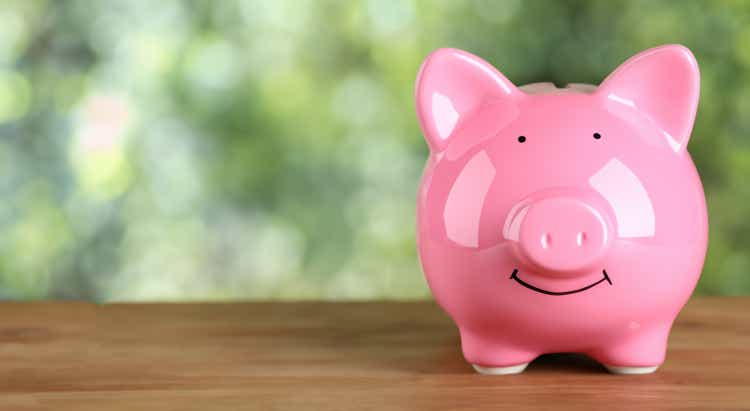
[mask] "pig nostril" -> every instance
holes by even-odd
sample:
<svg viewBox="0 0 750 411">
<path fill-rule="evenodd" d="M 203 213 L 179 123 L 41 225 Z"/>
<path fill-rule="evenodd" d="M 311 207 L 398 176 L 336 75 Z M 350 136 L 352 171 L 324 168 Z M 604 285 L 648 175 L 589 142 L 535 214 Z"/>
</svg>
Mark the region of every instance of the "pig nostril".
<svg viewBox="0 0 750 411">
<path fill-rule="evenodd" d="M 546 233 L 542 235 L 541 240 L 541 245 L 543 249 L 548 249 L 551 245 L 551 235 L 548 233 Z"/>
<path fill-rule="evenodd" d="M 586 240 L 586 235 L 584 232 L 580 232 L 577 234 L 576 241 L 576 242 L 578 246 L 582 246 L 583 244 Z"/>
</svg>

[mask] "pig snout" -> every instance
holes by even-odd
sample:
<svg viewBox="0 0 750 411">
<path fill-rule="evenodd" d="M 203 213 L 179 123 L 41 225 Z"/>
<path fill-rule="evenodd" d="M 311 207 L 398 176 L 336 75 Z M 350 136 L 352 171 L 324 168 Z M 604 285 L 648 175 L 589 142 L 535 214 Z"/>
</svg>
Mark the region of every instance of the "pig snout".
<svg viewBox="0 0 750 411">
<path fill-rule="evenodd" d="M 564 277 L 582 274 L 596 266 L 603 259 L 610 244 L 612 233 L 605 213 L 583 198 L 569 197 L 550 197 L 531 202 L 526 208 L 520 222 L 520 229 L 518 233 L 518 248 L 526 261 L 539 268 L 544 275 Z"/>
</svg>

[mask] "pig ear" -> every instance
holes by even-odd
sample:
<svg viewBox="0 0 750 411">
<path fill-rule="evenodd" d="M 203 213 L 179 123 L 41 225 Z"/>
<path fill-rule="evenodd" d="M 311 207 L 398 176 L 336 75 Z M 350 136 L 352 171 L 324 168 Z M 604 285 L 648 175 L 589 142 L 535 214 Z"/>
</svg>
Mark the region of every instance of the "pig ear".
<svg viewBox="0 0 750 411">
<path fill-rule="evenodd" d="M 421 66 L 416 83 L 416 111 L 424 135 L 432 151 L 442 151 L 459 124 L 483 105 L 501 100 L 510 100 L 522 94 L 513 84 L 492 66 L 480 58 L 462 50 L 452 49 L 439 49 L 431 54 Z"/>
<path fill-rule="evenodd" d="M 609 100 L 615 110 L 637 111 L 646 116 L 665 136 L 670 146 L 676 151 L 685 150 L 693 125 L 699 98 L 699 69 L 696 61 L 689 49 L 679 45 L 667 45 L 644 51 L 629 59 L 605 79 L 596 92 Z"/>
</svg>

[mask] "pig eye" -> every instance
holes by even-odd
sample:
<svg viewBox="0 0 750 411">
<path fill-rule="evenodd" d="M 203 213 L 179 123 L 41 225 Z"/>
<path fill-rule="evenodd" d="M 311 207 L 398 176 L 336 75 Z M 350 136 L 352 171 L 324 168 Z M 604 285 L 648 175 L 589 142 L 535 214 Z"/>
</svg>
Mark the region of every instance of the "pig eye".
<svg viewBox="0 0 750 411">
<path fill-rule="evenodd" d="M 602 137 L 600 133 L 594 133 L 593 136 L 593 138 L 598 140 Z"/>
<path fill-rule="evenodd" d="M 519 143 L 524 143 L 526 141 L 526 137 L 522 135 L 517 138 L 517 139 Z"/>
</svg>

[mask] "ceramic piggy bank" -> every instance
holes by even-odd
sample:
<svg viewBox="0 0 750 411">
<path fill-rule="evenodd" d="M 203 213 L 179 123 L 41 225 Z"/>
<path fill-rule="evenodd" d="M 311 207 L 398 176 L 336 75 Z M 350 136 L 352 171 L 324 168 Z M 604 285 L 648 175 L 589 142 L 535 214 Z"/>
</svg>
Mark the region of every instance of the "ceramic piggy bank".
<svg viewBox="0 0 750 411">
<path fill-rule="evenodd" d="M 691 51 L 677 44 L 650 49 L 630 58 L 597 86 L 574 84 L 561 89 L 548 82 L 517 87 L 483 59 L 457 49 L 440 49 L 429 56 L 421 67 L 416 86 L 416 110 L 430 153 L 418 194 L 418 246 L 423 269 L 434 297 L 458 325 L 464 357 L 481 374 L 509 374 L 522 372 L 529 362 L 545 352 L 574 352 L 587 354 L 615 373 L 652 373 L 664 360 L 670 326 L 696 286 L 707 247 L 708 221 L 701 180 L 686 149 L 695 117 L 699 95 L 699 70 Z"/>
</svg>

